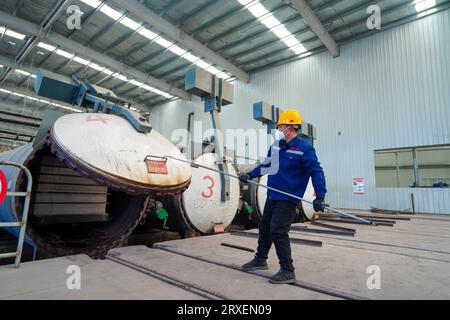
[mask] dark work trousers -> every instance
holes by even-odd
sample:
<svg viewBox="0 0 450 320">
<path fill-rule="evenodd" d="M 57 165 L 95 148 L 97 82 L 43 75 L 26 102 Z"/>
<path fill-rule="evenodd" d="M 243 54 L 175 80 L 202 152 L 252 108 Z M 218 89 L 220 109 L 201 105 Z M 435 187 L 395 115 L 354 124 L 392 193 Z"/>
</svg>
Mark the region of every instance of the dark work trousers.
<svg viewBox="0 0 450 320">
<path fill-rule="evenodd" d="M 255 256 L 260 260 L 267 260 L 269 251 L 273 242 L 274 244 L 281 268 L 286 271 L 294 271 L 293 261 L 291 255 L 291 248 L 288 233 L 293 222 L 296 216 L 296 205 L 287 201 L 280 201 L 272 200 L 268 198 L 265 205 L 259 228 L 259 235 L 257 252 Z"/>
</svg>

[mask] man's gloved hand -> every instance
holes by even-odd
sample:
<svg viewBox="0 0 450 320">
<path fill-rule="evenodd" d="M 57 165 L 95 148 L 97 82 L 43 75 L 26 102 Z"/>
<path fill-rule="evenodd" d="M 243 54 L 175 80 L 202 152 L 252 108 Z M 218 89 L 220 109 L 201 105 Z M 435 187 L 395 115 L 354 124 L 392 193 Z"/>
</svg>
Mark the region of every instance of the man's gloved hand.
<svg viewBox="0 0 450 320">
<path fill-rule="evenodd" d="M 314 211 L 319 212 L 324 212 L 325 208 L 324 205 L 324 198 L 320 198 L 318 197 L 313 201 L 313 205 Z"/>
<path fill-rule="evenodd" d="M 250 181 L 251 179 L 251 178 L 249 174 L 245 173 L 240 173 L 239 176 L 239 180 L 244 183 L 247 183 L 249 179 Z"/>
</svg>

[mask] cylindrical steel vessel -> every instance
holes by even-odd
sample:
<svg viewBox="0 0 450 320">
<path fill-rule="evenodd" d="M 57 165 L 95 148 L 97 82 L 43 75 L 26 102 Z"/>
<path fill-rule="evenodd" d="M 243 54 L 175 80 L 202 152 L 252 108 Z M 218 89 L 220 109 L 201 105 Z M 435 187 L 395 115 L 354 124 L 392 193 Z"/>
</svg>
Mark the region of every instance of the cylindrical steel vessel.
<svg viewBox="0 0 450 320">
<path fill-rule="evenodd" d="M 239 204 L 239 181 L 230 177 L 229 201 L 221 202 L 221 181 L 220 174 L 215 172 L 200 168 L 192 168 L 192 181 L 189 187 L 183 194 L 172 196 L 167 196 L 159 198 L 168 212 L 167 226 L 172 230 L 178 232 L 181 236 L 186 237 L 197 234 L 201 235 L 215 233 L 215 227 L 226 230 L 231 224 L 236 214 Z M 206 153 L 196 158 L 194 163 L 199 164 L 213 168 L 217 170 L 219 169 L 216 163 L 216 154 L 212 153 Z M 231 163 L 227 163 L 228 172 L 236 176 L 236 171 Z"/>
<path fill-rule="evenodd" d="M 240 222 L 248 227 L 257 227 L 261 219 L 267 197 L 267 189 L 253 184 L 242 185 L 242 198 L 245 204 L 251 207 L 249 209 L 243 208 L 240 214 L 241 216 L 239 220 Z M 305 221 L 311 221 L 313 218 L 315 213 L 313 209 L 313 206 L 305 202 L 301 202 L 298 206 L 298 211 L 299 215 L 296 221 L 298 222 Z M 311 179 L 310 178 L 307 188 L 303 197 L 306 200 L 313 201 L 315 198 L 315 194 Z M 265 175 L 254 181 L 267 186 L 267 175 Z M 251 214 L 247 213 L 251 209 Z M 246 219 L 243 219 L 245 215 Z"/>
<path fill-rule="evenodd" d="M 108 250 L 125 242 L 140 220 L 146 210 L 149 194 L 175 194 L 186 189 L 190 182 L 191 171 L 189 166 L 169 161 L 165 163 L 167 173 L 151 173 L 147 164 L 144 160 L 147 155 L 158 156 L 170 154 L 176 157 L 183 157 L 176 147 L 154 130 L 150 133 L 139 133 L 124 119 L 115 115 L 82 113 L 66 115 L 58 119 L 53 126 L 47 142 L 34 148 L 31 144 L 0 154 L 0 160 L 6 160 L 24 164 L 31 171 L 33 178 L 32 200 L 27 229 L 26 243 L 37 245 L 39 257 L 51 257 L 84 253 L 94 257 L 102 257 Z M 22 199 L 8 197 L 0 207 L 0 221 L 16 221 L 21 213 Z M 23 189 L 26 182 L 21 171 L 12 167 L 0 166 L 7 176 L 9 191 L 19 191 Z M 10 229 L 11 234 L 18 231 Z"/>
</svg>

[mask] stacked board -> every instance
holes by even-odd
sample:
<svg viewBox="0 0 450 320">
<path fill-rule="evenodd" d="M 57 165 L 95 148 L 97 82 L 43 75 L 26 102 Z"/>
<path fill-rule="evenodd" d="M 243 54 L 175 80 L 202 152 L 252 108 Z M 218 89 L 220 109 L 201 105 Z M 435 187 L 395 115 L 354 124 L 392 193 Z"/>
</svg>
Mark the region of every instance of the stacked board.
<svg viewBox="0 0 450 320">
<path fill-rule="evenodd" d="M 32 216 L 36 218 L 38 223 L 43 224 L 82 222 L 90 222 L 107 221 L 109 218 L 106 211 L 107 207 L 108 188 L 98 184 L 92 180 L 82 176 L 53 157 L 47 156 L 43 156 L 38 176 L 35 179 L 34 192 L 30 209 Z"/>
</svg>

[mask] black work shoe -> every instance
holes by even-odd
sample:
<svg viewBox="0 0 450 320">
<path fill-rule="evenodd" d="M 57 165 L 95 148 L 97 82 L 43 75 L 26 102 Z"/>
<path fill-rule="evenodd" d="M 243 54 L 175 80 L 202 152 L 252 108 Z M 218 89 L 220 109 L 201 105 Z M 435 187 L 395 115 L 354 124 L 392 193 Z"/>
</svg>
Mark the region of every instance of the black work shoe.
<svg viewBox="0 0 450 320">
<path fill-rule="evenodd" d="M 295 272 L 286 271 L 284 270 L 280 270 L 279 272 L 270 278 L 269 282 L 275 284 L 288 284 L 295 283 L 296 281 Z"/>
<path fill-rule="evenodd" d="M 259 260 L 255 258 L 251 261 L 250 262 L 243 265 L 242 268 L 243 271 L 262 270 L 267 270 L 268 268 L 267 262 L 265 261 Z"/>
</svg>

